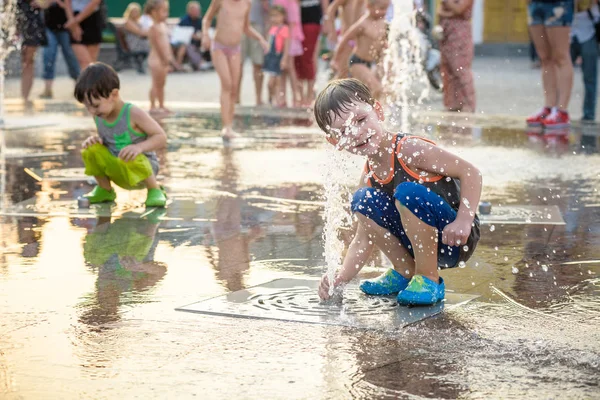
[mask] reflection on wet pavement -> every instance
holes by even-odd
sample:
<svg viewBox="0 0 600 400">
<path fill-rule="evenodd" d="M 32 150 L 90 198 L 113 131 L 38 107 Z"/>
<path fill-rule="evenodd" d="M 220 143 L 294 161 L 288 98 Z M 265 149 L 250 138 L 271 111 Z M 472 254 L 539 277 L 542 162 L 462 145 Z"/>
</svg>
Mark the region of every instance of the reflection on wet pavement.
<svg viewBox="0 0 600 400">
<path fill-rule="evenodd" d="M 79 144 L 93 126 L 75 112 L 63 126 L 4 132 L 0 231 L 0 398 L 67 398 L 190 397 L 193 393 L 208 398 L 240 397 L 240 388 L 245 387 L 242 398 L 402 398 L 412 396 L 440 398 L 555 398 L 559 397 L 594 398 L 600 383 L 600 193 L 600 137 L 598 126 L 583 126 L 570 132 L 544 132 L 418 125 L 414 132 L 433 138 L 480 167 L 484 175 L 484 199 L 493 203 L 491 219 L 482 226 L 482 240 L 467 267 L 443 272 L 450 290 L 481 296 L 480 300 L 399 331 L 382 325 L 378 330 L 314 326 L 263 320 L 241 320 L 176 312 L 176 307 L 261 284 L 274 279 L 319 277 L 323 266 L 321 186 L 325 152 L 317 129 L 288 120 L 245 115 L 236 122 L 246 137 L 231 148 L 223 149 L 218 139 L 217 119 L 188 114 L 164 122 L 170 139 L 169 150 L 160 154 L 162 180 L 168 188 L 170 205 L 166 211 L 142 208 L 145 193 L 118 191 L 117 203 L 78 210 L 75 199 L 91 188 L 79 158 Z M 354 185 L 362 164 L 358 159 L 345 184 Z M 381 267 L 368 267 L 361 276 L 378 275 Z M 374 266 L 386 262 L 375 256 Z"/>
</svg>

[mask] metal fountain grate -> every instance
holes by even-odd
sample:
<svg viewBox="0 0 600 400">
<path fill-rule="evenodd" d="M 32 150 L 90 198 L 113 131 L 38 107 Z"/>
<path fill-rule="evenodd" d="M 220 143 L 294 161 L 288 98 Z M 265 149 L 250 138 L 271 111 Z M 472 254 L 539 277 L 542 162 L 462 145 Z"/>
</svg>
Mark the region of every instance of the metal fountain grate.
<svg viewBox="0 0 600 400">
<path fill-rule="evenodd" d="M 318 280 L 310 279 L 278 279 L 257 286 L 198 302 L 178 308 L 177 311 L 214 315 L 245 318 L 270 319 L 318 324 L 348 326 L 366 328 L 400 328 L 430 317 L 452 308 L 466 303 L 479 296 L 465 294 L 447 293 L 445 301 L 429 307 L 399 307 L 394 296 L 366 296 L 354 285 L 349 285 L 344 292 L 343 298 L 336 301 L 321 303 L 317 294 Z"/>
</svg>

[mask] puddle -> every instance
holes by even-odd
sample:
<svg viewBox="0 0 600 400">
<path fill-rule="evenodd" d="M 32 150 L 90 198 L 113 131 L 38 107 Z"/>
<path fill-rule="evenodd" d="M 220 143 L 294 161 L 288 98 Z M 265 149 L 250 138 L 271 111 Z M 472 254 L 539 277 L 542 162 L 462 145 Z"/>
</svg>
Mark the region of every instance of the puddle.
<svg viewBox="0 0 600 400">
<path fill-rule="evenodd" d="M 384 326 L 375 331 L 261 320 L 243 320 L 176 312 L 175 308 L 204 299 L 226 295 L 277 279 L 317 279 L 323 271 L 322 170 L 325 155 L 323 139 L 314 126 L 284 126 L 283 120 L 249 116 L 236 121 L 246 139 L 237 148 L 223 149 L 218 141 L 218 121 L 190 113 L 164 122 L 170 141 L 168 151 L 160 153 L 162 182 L 166 185 L 171 203 L 164 214 L 143 208 L 144 192 L 118 191 L 117 204 L 78 209 L 74 199 L 91 189 L 81 170 L 78 146 L 92 125 L 73 111 L 73 128 L 53 127 L 5 132 L 1 194 L 0 241 L 0 396 L 36 398 L 43 393 L 56 393 L 61 398 L 200 395 L 207 397 L 235 396 L 240 385 L 250 388 L 249 397 L 271 397 L 296 385 L 312 397 L 394 398 L 415 396 L 455 398 L 561 396 L 566 389 L 575 397 L 594 397 L 600 374 L 598 275 L 600 271 L 600 175 L 599 134 L 584 127 L 554 136 L 520 130 L 466 128 L 420 125 L 413 128 L 481 167 L 485 184 L 483 198 L 493 204 L 491 216 L 482 218 L 482 241 L 466 267 L 442 272 L 450 291 L 481 297 L 470 304 L 398 331 Z M 376 277 L 387 265 L 377 254 L 360 277 Z M 348 170 L 346 185 L 355 185 L 364 163 L 358 159 Z M 352 233 L 344 231 L 340 235 L 347 244 Z"/>
</svg>

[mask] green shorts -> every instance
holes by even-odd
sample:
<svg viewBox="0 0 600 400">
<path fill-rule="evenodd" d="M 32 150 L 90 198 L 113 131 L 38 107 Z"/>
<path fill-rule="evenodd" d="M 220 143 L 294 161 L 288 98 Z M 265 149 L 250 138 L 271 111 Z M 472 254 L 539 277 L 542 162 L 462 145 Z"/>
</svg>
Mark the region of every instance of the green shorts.
<svg viewBox="0 0 600 400">
<path fill-rule="evenodd" d="M 107 147 L 101 144 L 97 143 L 82 151 L 82 156 L 85 167 L 85 175 L 106 177 L 119 186 L 128 190 L 145 188 L 143 181 L 156 174 L 159 165 L 154 166 L 146 155 L 142 154 L 138 155 L 133 161 L 126 162 L 112 154 Z"/>
</svg>

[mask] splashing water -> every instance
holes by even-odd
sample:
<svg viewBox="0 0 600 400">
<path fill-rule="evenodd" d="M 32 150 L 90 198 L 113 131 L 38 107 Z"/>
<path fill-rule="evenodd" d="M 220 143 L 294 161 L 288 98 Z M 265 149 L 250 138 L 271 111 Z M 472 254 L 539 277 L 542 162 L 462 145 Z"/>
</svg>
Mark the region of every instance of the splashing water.
<svg viewBox="0 0 600 400">
<path fill-rule="evenodd" d="M 325 199 L 323 239 L 324 239 L 324 255 L 327 268 L 326 272 L 329 282 L 333 282 L 337 271 L 341 265 L 344 248 L 344 244 L 339 235 L 339 229 L 348 228 L 352 225 L 352 217 L 348 208 L 352 194 L 347 184 L 348 179 L 347 172 L 353 170 L 351 157 L 347 154 L 338 150 L 330 145 L 327 150 L 326 164 L 324 170 L 324 194 Z M 330 295 L 333 295 L 333 284 L 330 287 Z"/>
<path fill-rule="evenodd" d="M 383 85 L 388 91 L 386 100 L 391 110 L 390 123 L 404 132 L 408 132 L 409 124 L 408 117 L 411 109 L 422 103 L 423 99 L 429 95 L 427 78 L 423 67 L 424 51 L 427 51 L 423 35 L 416 27 L 416 21 L 413 0 L 393 0 L 393 15 L 388 36 L 388 47 L 383 61 L 384 73 Z M 411 103 L 411 99 L 420 89 L 420 93 L 416 101 Z"/>
<path fill-rule="evenodd" d="M 17 8 L 16 7 L 17 0 L 0 0 L 0 126 L 3 126 L 4 122 L 4 87 L 5 61 L 11 51 L 17 49 L 18 45 L 14 41 L 17 26 L 16 15 Z"/>
<path fill-rule="evenodd" d="M 424 72 L 422 61 L 424 57 L 422 53 L 426 48 L 423 44 L 423 34 L 416 28 L 416 24 L 413 0 L 393 0 L 394 13 L 388 36 L 388 46 L 384 58 L 384 87 L 389 88 L 386 100 L 392 111 L 389 120 L 393 126 L 405 132 L 409 130 L 408 120 L 410 108 L 415 107 L 429 94 L 427 77 Z M 326 274 L 330 283 L 334 280 L 336 271 L 341 267 L 344 244 L 339 235 L 340 229 L 352 227 L 352 217 L 348 207 L 352 195 L 348 187 L 343 183 L 348 181 L 347 171 L 352 170 L 352 157 L 331 147 L 328 150 L 324 186 L 325 207 L 324 216 L 325 225 L 323 230 L 324 248 L 324 255 L 327 268 Z M 418 90 L 421 90 L 417 100 L 411 104 L 411 99 Z M 333 295 L 333 285 L 331 285 L 329 294 Z"/>
</svg>

